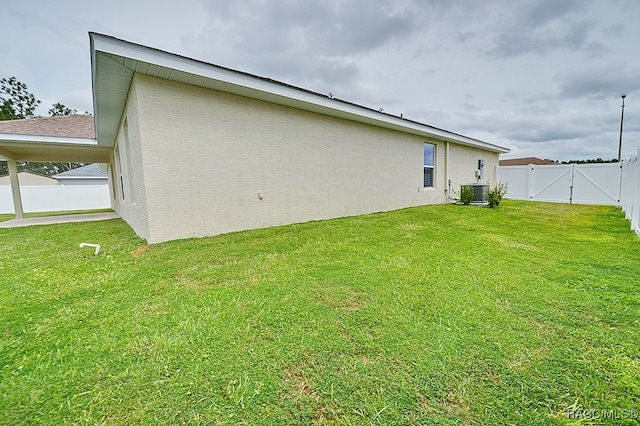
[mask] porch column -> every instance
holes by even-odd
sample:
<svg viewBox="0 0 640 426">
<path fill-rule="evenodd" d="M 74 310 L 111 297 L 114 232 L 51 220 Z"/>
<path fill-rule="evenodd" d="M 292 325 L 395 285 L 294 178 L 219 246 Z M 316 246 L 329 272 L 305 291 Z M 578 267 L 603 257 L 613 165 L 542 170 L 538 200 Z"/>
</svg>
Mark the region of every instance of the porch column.
<svg viewBox="0 0 640 426">
<path fill-rule="evenodd" d="M 9 173 L 11 187 L 13 200 L 14 210 L 16 219 L 22 219 L 24 216 L 23 212 L 23 208 L 20 190 L 18 177 L 17 164 L 15 160 L 7 158 L 7 161 Z"/>
</svg>

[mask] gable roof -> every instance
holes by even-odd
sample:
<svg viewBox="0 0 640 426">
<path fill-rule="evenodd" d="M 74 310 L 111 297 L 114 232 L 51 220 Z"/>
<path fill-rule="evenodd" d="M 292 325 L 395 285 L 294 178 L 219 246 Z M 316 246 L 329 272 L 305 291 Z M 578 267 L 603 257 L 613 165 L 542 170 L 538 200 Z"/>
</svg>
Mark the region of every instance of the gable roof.
<svg viewBox="0 0 640 426">
<path fill-rule="evenodd" d="M 69 115 L 67 116 L 61 116 L 0 121 L 0 133 L 59 137 L 80 138 L 92 139 L 95 137 L 94 124 L 94 117 L 87 115 Z"/>
<path fill-rule="evenodd" d="M 106 171 L 101 171 L 98 163 L 95 163 L 77 168 L 60 173 L 53 176 L 55 178 L 85 179 L 88 178 L 107 178 L 108 175 Z"/>
<path fill-rule="evenodd" d="M 509 152 L 507 148 L 410 120 L 329 96 L 270 79 L 200 61 L 96 33 L 90 33 L 91 56 L 94 111 L 96 118 L 96 134 L 99 145 L 113 146 L 124 109 L 129 88 L 135 73 L 229 93 L 285 106 L 404 132 L 444 141 L 448 141 L 501 153 Z"/>
<path fill-rule="evenodd" d="M 535 157 L 524 157 L 522 158 L 506 159 L 498 161 L 500 166 L 508 166 L 527 165 L 531 164 L 536 165 L 553 165 L 557 164 L 556 162 L 545 160 Z"/>
</svg>

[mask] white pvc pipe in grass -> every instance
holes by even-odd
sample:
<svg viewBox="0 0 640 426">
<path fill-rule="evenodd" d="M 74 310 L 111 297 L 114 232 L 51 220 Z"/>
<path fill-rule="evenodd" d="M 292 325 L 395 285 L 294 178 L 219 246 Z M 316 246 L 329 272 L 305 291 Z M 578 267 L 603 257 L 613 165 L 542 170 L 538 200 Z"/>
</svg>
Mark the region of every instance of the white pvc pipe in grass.
<svg viewBox="0 0 640 426">
<path fill-rule="evenodd" d="M 95 255 L 98 255 L 100 250 L 100 245 L 96 244 L 88 243 L 80 243 L 79 247 L 81 248 L 88 247 L 94 247 L 95 249 Z"/>
</svg>

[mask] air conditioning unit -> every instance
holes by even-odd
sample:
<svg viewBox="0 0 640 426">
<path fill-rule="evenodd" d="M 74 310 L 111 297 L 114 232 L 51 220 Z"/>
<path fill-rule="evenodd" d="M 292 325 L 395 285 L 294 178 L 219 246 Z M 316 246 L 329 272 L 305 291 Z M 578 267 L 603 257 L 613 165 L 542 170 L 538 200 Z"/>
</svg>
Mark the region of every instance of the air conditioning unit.
<svg viewBox="0 0 640 426">
<path fill-rule="evenodd" d="M 489 185 L 480 183 L 471 183 L 467 185 L 472 189 L 473 193 L 472 204 L 488 204 L 488 197 Z"/>
</svg>

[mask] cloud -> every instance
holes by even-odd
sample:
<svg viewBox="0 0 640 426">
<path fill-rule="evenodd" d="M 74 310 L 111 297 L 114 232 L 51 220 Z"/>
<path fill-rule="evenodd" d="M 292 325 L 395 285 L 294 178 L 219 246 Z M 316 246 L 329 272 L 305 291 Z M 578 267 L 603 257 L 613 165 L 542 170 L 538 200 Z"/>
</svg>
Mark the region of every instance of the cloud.
<svg viewBox="0 0 640 426">
<path fill-rule="evenodd" d="M 358 75 L 355 59 L 409 33 L 414 26 L 412 15 L 402 10 L 395 10 L 393 2 L 389 1 L 371 3 L 364 0 L 347 2 L 320 0 L 300 2 L 295 0 L 255 0 L 248 2 L 215 1 L 207 4 L 212 26 L 199 40 L 201 45 L 206 46 L 206 57 L 232 58 L 250 72 L 258 72 L 277 78 L 298 81 L 322 80 L 337 83 L 354 81 Z"/>
<path fill-rule="evenodd" d="M 530 150 L 532 155 L 553 157 L 574 148 L 572 158 L 600 149 L 603 158 L 618 137 L 621 93 L 628 93 L 623 149 L 636 150 L 640 132 L 634 101 L 640 94 L 640 64 L 636 51 L 639 27 L 634 20 L 640 10 L 640 2 L 625 0 L 600 1 L 590 0 L 491 0 L 476 2 L 465 0 L 244 0 L 240 2 L 217 0 L 185 0 L 179 3 L 158 4 L 152 0 L 99 2 L 89 8 L 80 0 L 54 3 L 42 2 L 35 8 L 22 1 L 7 4 L 3 24 L 15 40 L 0 47 L 0 76 L 16 75 L 47 105 L 57 100 L 82 112 L 90 107 L 90 79 L 87 31 L 96 31 L 212 63 L 264 76 L 322 93 L 332 92 L 336 97 L 386 111 L 497 144 Z"/>
<path fill-rule="evenodd" d="M 542 11 L 539 5 L 521 16 L 511 25 L 505 28 L 494 40 L 493 45 L 485 52 L 491 56 L 506 58 L 531 53 L 543 54 L 555 50 L 582 50 L 594 54 L 607 49 L 601 44 L 591 40 L 591 35 L 594 25 L 592 21 L 567 16 L 571 10 L 568 2 L 557 2 L 553 1 L 547 10 Z"/>
<path fill-rule="evenodd" d="M 630 68 L 622 64 L 605 64 L 582 69 L 575 69 L 558 74 L 555 78 L 555 82 L 559 84 L 559 92 L 561 96 L 572 98 L 599 99 L 611 98 L 630 93 L 637 92 L 640 87 L 640 68 Z"/>
</svg>

